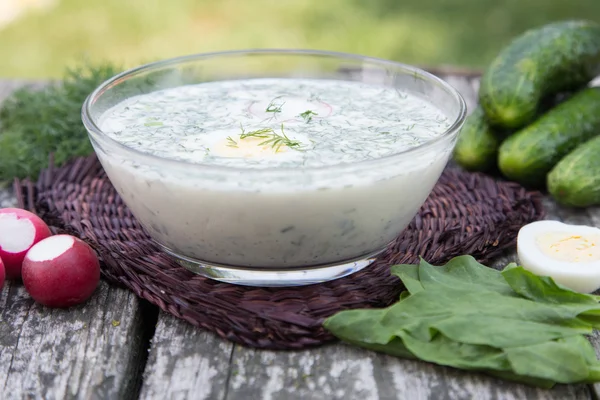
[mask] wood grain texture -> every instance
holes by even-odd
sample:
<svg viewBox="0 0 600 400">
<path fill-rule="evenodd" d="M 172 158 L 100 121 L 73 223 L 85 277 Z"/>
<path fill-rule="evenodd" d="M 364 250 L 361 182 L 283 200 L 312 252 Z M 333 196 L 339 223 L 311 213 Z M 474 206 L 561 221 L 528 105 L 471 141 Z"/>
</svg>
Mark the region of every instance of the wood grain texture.
<svg viewBox="0 0 600 400">
<path fill-rule="evenodd" d="M 102 282 L 92 298 L 83 305 L 66 310 L 53 310 L 34 304 L 21 283 L 8 282 L 0 293 L 0 399 L 119 399 L 136 398 L 141 384 L 141 378 L 151 329 L 147 327 L 147 320 L 154 322 L 156 311 L 140 302 L 131 292 Z M 0 81 L 0 101 L 12 91 L 27 82 Z M 0 189 L 0 207 L 14 206 L 16 202 L 11 189 Z"/>
<path fill-rule="evenodd" d="M 285 352 L 258 351 L 237 346 L 234 350 L 227 400 L 256 399 L 288 399 L 292 400 L 347 399 L 375 400 L 392 399 L 404 400 L 441 399 L 453 400 L 464 399 L 549 399 L 590 399 L 589 391 L 585 385 L 568 386 L 560 385 L 551 390 L 544 390 L 502 381 L 485 375 L 471 373 L 418 361 L 400 359 L 337 343 L 309 351 Z"/>
<path fill-rule="evenodd" d="M 227 382 L 229 378 L 231 356 L 233 345 L 211 333 L 200 330 L 185 321 L 176 318 L 168 314 L 161 312 L 154 336 L 151 343 L 152 345 L 144 377 L 144 383 L 139 399 L 148 400 L 171 399 L 175 400 L 184 399 L 204 400 L 213 399 L 225 399 L 227 392 Z"/>
<path fill-rule="evenodd" d="M 0 298 L 0 399 L 38 398 L 49 399 L 117 399 L 135 397 L 139 387 L 146 344 L 145 340 L 143 314 L 138 300 L 131 292 L 113 288 L 103 282 L 90 300 L 85 305 L 65 310 L 50 309 L 34 304 L 21 284 L 12 282 L 3 288 Z"/>
</svg>

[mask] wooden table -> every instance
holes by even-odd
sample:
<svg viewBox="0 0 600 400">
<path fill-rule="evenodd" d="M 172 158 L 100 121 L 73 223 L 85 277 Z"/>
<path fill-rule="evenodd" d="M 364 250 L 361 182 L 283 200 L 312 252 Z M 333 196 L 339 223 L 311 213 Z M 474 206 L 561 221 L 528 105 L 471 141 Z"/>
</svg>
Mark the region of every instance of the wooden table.
<svg viewBox="0 0 600 400">
<path fill-rule="evenodd" d="M 276 399 L 358 399 L 362 400 L 381 399 L 479 399 L 592 399 L 600 395 L 600 385 L 558 385 L 552 390 L 543 390 L 503 381 L 483 375 L 433 365 L 423 362 L 398 359 L 338 343 L 304 351 L 282 352 L 256 350 L 232 344 L 161 311 L 127 291 L 102 282 L 92 299 L 82 306 L 67 310 L 50 310 L 35 304 L 28 296 L 21 284 L 8 283 L 0 294 L 0 399 L 42 398 L 47 399 L 229 399 L 233 400 Z M 549 219 L 600 226 L 600 208 L 575 211 L 558 207 L 550 199 L 545 200 Z M 470 110 L 476 103 L 478 79 L 455 76 L 442 76 L 463 94 Z M 0 100 L 24 82 L 0 81 Z M 15 200 L 10 191 L 4 190 L 0 192 L 0 207 L 12 206 Z M 516 257 L 512 252 L 496 262 L 501 267 Z M 600 354 L 600 338 L 596 333 L 590 340 Z"/>
</svg>

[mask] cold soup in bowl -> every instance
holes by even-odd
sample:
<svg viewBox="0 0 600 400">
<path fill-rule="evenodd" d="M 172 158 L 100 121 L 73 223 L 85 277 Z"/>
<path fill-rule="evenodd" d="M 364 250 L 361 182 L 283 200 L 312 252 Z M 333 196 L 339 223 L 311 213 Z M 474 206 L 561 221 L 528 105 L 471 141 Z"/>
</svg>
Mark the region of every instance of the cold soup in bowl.
<svg viewBox="0 0 600 400">
<path fill-rule="evenodd" d="M 98 157 L 112 184 L 142 226 L 157 243 L 184 266 L 200 274 L 220 280 L 247 285 L 281 286 L 317 283 L 344 276 L 368 266 L 406 227 L 432 190 L 448 160 L 465 115 L 464 101 L 452 87 L 424 71 L 397 63 L 343 54 L 309 51 L 259 50 L 190 56 L 146 65 L 122 74 L 106 82 L 89 97 L 83 109 L 83 118 Z"/>
</svg>

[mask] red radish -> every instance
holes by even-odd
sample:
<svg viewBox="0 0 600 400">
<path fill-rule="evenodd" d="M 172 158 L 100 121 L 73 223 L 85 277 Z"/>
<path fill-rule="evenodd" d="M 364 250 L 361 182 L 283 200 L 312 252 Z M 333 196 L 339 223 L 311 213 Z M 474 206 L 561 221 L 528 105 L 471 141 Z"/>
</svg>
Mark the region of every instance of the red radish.
<svg viewBox="0 0 600 400">
<path fill-rule="evenodd" d="M 57 307 L 66 308 L 83 302 L 89 298 L 97 287 L 100 277 L 100 265 L 95 252 L 87 243 L 73 236 L 62 234 L 49 237 L 35 244 L 28 252 L 23 262 L 22 275 L 24 286 L 32 298 L 39 303 L 49 307 Z"/>
<path fill-rule="evenodd" d="M 43 220 L 31 212 L 22 209 L 14 208 L 4 208 L 0 210 L 0 257 L 3 260 L 7 279 L 17 279 L 21 277 L 21 268 L 23 260 L 28 250 L 35 244 L 43 239 L 51 236 L 51 232 L 49 228 Z"/>
<path fill-rule="evenodd" d="M 5 279 L 5 270 L 3 262 L 1 258 L 0 259 L 0 290 L 3 287 Z"/>
</svg>

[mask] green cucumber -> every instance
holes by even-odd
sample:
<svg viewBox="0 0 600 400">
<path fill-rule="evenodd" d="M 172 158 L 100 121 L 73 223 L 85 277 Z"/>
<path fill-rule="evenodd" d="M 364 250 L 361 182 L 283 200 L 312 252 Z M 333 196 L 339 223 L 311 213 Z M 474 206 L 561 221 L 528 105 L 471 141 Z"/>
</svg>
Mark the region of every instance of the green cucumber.
<svg viewBox="0 0 600 400">
<path fill-rule="evenodd" d="M 579 207 L 586 207 L 596 205 L 600 205 L 600 135 L 579 146 L 562 159 L 549 173 L 547 179 L 547 183 L 548 191 L 557 202 L 566 206 Z"/>
<path fill-rule="evenodd" d="M 469 171 L 490 172 L 490 170 L 497 172 L 497 164 L 498 150 L 503 140 L 515 131 L 511 130 L 504 130 L 490 126 L 490 125 L 481 106 L 477 106 L 467 118 L 461 131 L 454 149 L 453 157 L 457 164 Z M 543 100 L 540 109 L 540 115 L 564 101 L 570 97 L 573 93 L 559 93 L 559 94 Z"/>
<path fill-rule="evenodd" d="M 570 91 L 582 88 L 600 73 L 600 24 L 588 21 L 564 21 L 546 25 L 540 28 L 529 30 L 509 44 L 493 61 L 482 77 L 479 92 L 479 101 L 490 123 L 495 126 L 512 129 L 518 129 L 533 121 L 543 99 L 561 91 Z"/>
<path fill-rule="evenodd" d="M 498 157 L 498 166 L 502 174 L 510 179 L 529 186 L 539 187 L 544 186 L 548 172 L 565 156 L 580 144 L 600 134 L 600 87 L 590 87 L 579 91 L 567 100 L 553 108 L 541 116 L 530 125 L 516 132 L 510 136 L 500 145 Z"/>
<path fill-rule="evenodd" d="M 477 107 L 467 118 L 462 128 L 453 152 L 453 157 L 457 164 L 469 171 L 479 171 L 484 172 L 496 165 L 498 148 L 499 148 L 501 141 L 500 135 L 492 130 L 486 120 L 485 115 L 481 107 Z"/>
</svg>

